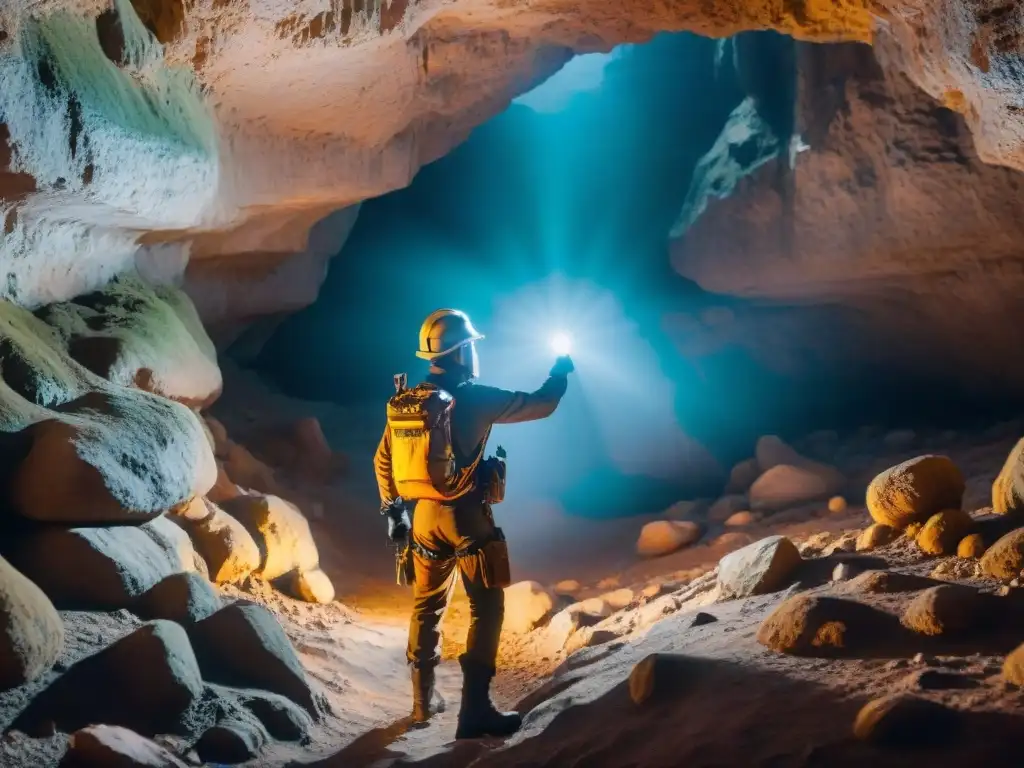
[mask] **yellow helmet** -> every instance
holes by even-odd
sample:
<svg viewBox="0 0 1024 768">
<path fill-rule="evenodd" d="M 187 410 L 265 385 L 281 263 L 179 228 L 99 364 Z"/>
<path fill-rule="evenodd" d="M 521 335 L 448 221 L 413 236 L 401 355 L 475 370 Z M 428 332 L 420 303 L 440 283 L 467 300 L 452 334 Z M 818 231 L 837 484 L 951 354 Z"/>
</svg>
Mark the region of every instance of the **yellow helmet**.
<svg viewBox="0 0 1024 768">
<path fill-rule="evenodd" d="M 430 314 L 424 321 L 419 332 L 419 348 L 416 353 L 417 357 L 433 362 L 442 357 L 458 350 L 465 350 L 465 353 L 460 353 L 458 362 L 471 369 L 476 369 L 474 342 L 485 337 L 475 329 L 466 313 L 453 309 L 439 309 Z"/>
</svg>

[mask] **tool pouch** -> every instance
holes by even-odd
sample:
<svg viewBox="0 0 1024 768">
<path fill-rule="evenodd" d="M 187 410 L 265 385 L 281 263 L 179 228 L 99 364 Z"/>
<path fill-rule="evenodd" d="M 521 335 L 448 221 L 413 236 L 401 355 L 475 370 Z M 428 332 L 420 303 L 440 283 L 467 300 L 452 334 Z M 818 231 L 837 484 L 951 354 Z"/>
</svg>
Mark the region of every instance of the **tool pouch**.
<svg viewBox="0 0 1024 768">
<path fill-rule="evenodd" d="M 484 502 L 491 505 L 499 503 L 504 499 L 506 484 L 506 468 L 505 461 L 498 457 L 489 457 L 480 464 L 480 486 L 483 490 Z"/>
<path fill-rule="evenodd" d="M 413 584 L 415 580 L 415 567 L 412 547 L 408 544 L 396 554 L 396 580 L 399 586 L 409 586 Z"/>
<path fill-rule="evenodd" d="M 475 555 L 478 559 L 483 586 L 487 588 L 505 588 L 511 584 L 510 565 L 507 544 L 501 528 L 495 528 L 495 537 L 483 545 Z"/>
</svg>

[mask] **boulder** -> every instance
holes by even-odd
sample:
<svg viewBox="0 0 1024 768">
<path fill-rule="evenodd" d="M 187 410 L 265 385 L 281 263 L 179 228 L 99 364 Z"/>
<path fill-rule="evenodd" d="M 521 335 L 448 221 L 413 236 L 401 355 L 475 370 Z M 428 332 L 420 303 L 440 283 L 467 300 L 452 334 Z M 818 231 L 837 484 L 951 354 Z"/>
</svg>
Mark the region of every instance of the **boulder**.
<svg viewBox="0 0 1024 768">
<path fill-rule="evenodd" d="M 121 387 L 135 386 L 200 410 L 216 401 L 223 384 L 215 350 L 190 299 L 179 289 L 168 285 L 154 285 L 135 275 L 120 274 L 108 282 L 101 290 L 77 296 L 73 300 L 46 306 L 42 315 L 66 341 L 70 355 L 89 370 Z"/>
<path fill-rule="evenodd" d="M 899 531 L 887 525 L 875 523 L 864 530 L 857 538 L 855 548 L 857 552 L 868 551 L 888 544 L 895 540 L 899 535 Z"/>
<path fill-rule="evenodd" d="M 926 589 L 915 597 L 904 611 L 901 621 L 904 626 L 920 634 L 932 636 L 942 635 L 947 636 L 961 634 L 975 628 L 977 624 L 985 619 L 988 597 L 969 587 L 953 584 L 946 584 Z"/>
<path fill-rule="evenodd" d="M 59 609 L 117 610 L 131 607 L 136 598 L 173 573 L 194 569 L 194 555 L 184 560 L 182 543 L 160 525 L 155 533 L 151 528 L 130 526 L 67 529 L 54 527 L 44 528 L 19 538 L 8 551 L 13 564 L 40 588 Z"/>
<path fill-rule="evenodd" d="M 785 600 L 763 621 L 756 635 L 758 642 L 773 650 L 797 656 L 828 656 L 860 653 L 875 647 L 891 637 L 894 620 L 886 614 L 869 606 L 847 599 L 800 594 Z"/>
<path fill-rule="evenodd" d="M 165 515 L 156 518 L 138 528 L 155 542 L 162 551 L 166 552 L 175 572 L 186 572 L 201 571 L 205 572 L 207 567 L 203 559 L 199 556 L 186 532 L 178 525 Z"/>
<path fill-rule="evenodd" d="M 735 465 L 732 469 L 725 489 L 727 494 L 741 494 L 746 493 L 762 471 L 756 458 L 750 458 Z"/>
<path fill-rule="evenodd" d="M 954 558 L 941 559 L 930 572 L 929 577 L 942 582 L 959 581 L 970 579 L 982 578 L 981 563 L 977 560 Z"/>
<path fill-rule="evenodd" d="M 698 522 L 704 517 L 709 507 L 709 501 L 704 499 L 696 500 L 685 500 L 677 502 L 668 508 L 662 513 L 662 517 L 671 520 L 687 520 Z"/>
<path fill-rule="evenodd" d="M 992 485 L 992 508 L 995 513 L 1004 514 L 1024 512 L 1024 437 L 1013 448 L 1009 454 L 1001 470 Z"/>
<path fill-rule="evenodd" d="M 204 732 L 195 745 L 196 754 L 204 764 L 231 765 L 245 762 L 255 759 L 268 739 L 260 723 L 247 720 L 228 718 Z"/>
<path fill-rule="evenodd" d="M 285 697 L 263 691 L 248 691 L 240 697 L 242 705 L 257 719 L 272 738 L 284 741 L 298 741 L 306 737 L 312 725 L 312 721 L 308 714 Z"/>
<path fill-rule="evenodd" d="M 1002 672 L 1004 679 L 1011 684 L 1017 686 L 1024 687 L 1024 643 L 1009 654 L 1004 661 Z"/>
<path fill-rule="evenodd" d="M 753 484 L 749 490 L 750 508 L 755 511 L 776 511 L 832 496 L 844 486 L 845 480 L 838 470 L 822 465 L 811 466 L 809 463 L 803 466 L 796 466 L 785 464 L 777 464 L 763 473 Z"/>
<path fill-rule="evenodd" d="M 564 610 L 578 613 L 587 616 L 605 618 L 613 613 L 613 608 L 601 597 L 592 597 L 570 605 Z M 585 624 L 591 624 L 597 622 L 591 621 L 584 621 Z"/>
<path fill-rule="evenodd" d="M 213 448 L 215 457 L 219 459 L 223 459 L 227 457 L 231 442 L 229 439 L 227 431 L 222 422 L 210 415 L 204 414 L 203 418 L 209 432 L 213 439 Z"/>
<path fill-rule="evenodd" d="M 742 531 L 734 530 L 725 532 L 712 540 L 710 545 L 718 549 L 731 550 L 738 549 L 747 545 L 751 544 L 754 540 L 752 535 Z"/>
<path fill-rule="evenodd" d="M 743 527 L 751 525 L 757 522 L 761 516 L 746 510 L 732 514 L 723 524 L 728 527 Z"/>
<path fill-rule="evenodd" d="M 125 390 L 116 394 L 94 392 L 65 405 L 54 418 L 31 424 L 22 433 L 29 450 L 12 475 L 10 495 L 13 508 L 23 516 L 39 522 L 69 525 L 140 524 L 212 487 L 216 475 L 213 454 L 196 416 L 187 408 L 146 394 Z"/>
<path fill-rule="evenodd" d="M 691 521 L 664 520 L 650 522 L 643 526 L 636 545 L 637 554 L 643 557 L 655 557 L 668 554 L 691 544 L 700 538 L 701 530 L 699 525 Z"/>
<path fill-rule="evenodd" d="M 273 615 L 261 605 L 240 601 L 222 608 L 211 616 L 187 628 L 203 677 L 212 682 L 246 688 L 258 688 L 282 695 L 303 707 L 315 716 L 316 712 L 313 695 L 302 667 L 286 634 Z"/>
<path fill-rule="evenodd" d="M 721 497 L 712 504 L 708 510 L 707 517 L 708 521 L 721 523 L 736 512 L 747 509 L 749 505 L 746 495 L 740 494 L 732 494 Z"/>
<path fill-rule="evenodd" d="M 548 624 L 541 629 L 542 636 L 538 646 L 543 654 L 553 656 L 562 651 L 575 632 L 586 625 L 580 620 L 582 615 L 567 608 L 554 614 Z M 600 620 L 595 618 L 594 624 Z"/>
<path fill-rule="evenodd" d="M 32 701 L 13 726 L 32 735 L 43 733 L 51 721 L 58 729 L 70 732 L 97 722 L 123 726 L 148 736 L 180 731 L 183 716 L 202 693 L 203 685 L 196 659 L 184 629 L 175 622 L 155 621 L 141 627 L 102 650 L 77 662 Z"/>
<path fill-rule="evenodd" d="M 697 660 L 678 654 L 652 653 L 645 657 L 633 667 L 628 679 L 628 687 L 631 700 L 638 706 L 648 701 L 655 702 L 667 696 L 678 696 L 684 691 L 686 684 L 698 676 L 700 672 Z"/>
<path fill-rule="evenodd" d="M 849 580 L 853 574 L 853 570 L 850 564 L 845 562 L 842 562 L 837 564 L 833 570 L 831 578 L 831 582 L 840 582 Z"/>
<path fill-rule="evenodd" d="M 195 496 L 185 502 L 167 511 L 167 518 L 174 521 L 186 520 L 197 521 L 207 518 L 211 513 L 210 509 L 202 496 Z"/>
<path fill-rule="evenodd" d="M 1024 567 L 1024 528 L 1018 528 L 1004 535 L 988 548 L 980 560 L 982 571 L 993 578 L 1006 581 L 1019 577 Z"/>
<path fill-rule="evenodd" d="M 965 537 L 958 543 L 957 550 L 957 556 L 961 558 L 979 559 L 984 555 L 986 548 L 982 534 L 975 533 Z"/>
<path fill-rule="evenodd" d="M 869 570 L 859 574 L 844 585 L 844 591 L 851 593 L 872 593 L 876 594 L 918 591 L 941 585 L 936 580 L 913 574 L 902 573 L 897 571 Z"/>
<path fill-rule="evenodd" d="M 949 509 L 937 513 L 931 516 L 917 535 L 916 540 L 918 546 L 925 554 L 938 555 L 950 554 L 954 552 L 959 541 L 970 532 L 974 522 L 968 513 L 960 509 Z"/>
<path fill-rule="evenodd" d="M 916 541 L 917 536 L 923 528 L 924 522 L 916 521 L 907 525 L 903 530 L 903 536 L 907 539 Z"/>
<path fill-rule="evenodd" d="M 533 581 L 522 581 L 505 588 L 505 614 L 503 629 L 508 632 L 516 634 L 525 634 L 549 617 L 554 610 L 555 602 L 554 596 L 540 583 Z"/>
<path fill-rule="evenodd" d="M 860 534 L 854 531 L 841 534 L 825 546 L 821 553 L 824 557 L 830 557 L 838 553 L 851 553 L 856 551 L 856 544 Z"/>
<path fill-rule="evenodd" d="M 137 601 L 132 609 L 135 614 L 144 619 L 166 619 L 185 625 L 194 623 L 210 616 L 221 607 L 220 597 L 206 579 L 195 573 L 178 573 L 167 577 L 143 594 Z"/>
<path fill-rule="evenodd" d="M 275 579 L 293 570 L 310 571 L 319 568 L 319 554 L 311 533 L 308 521 L 295 506 L 276 496 L 253 495 L 239 497 L 225 503 L 223 509 L 242 524 L 255 541 L 260 551 L 261 559 L 257 574 L 268 580 Z"/>
<path fill-rule="evenodd" d="M 913 522 L 923 522 L 933 515 L 943 510 L 960 508 L 965 489 L 965 483 L 962 473 L 948 457 L 935 455 L 927 455 L 914 458 L 883 471 L 872 480 L 867 491 L 867 508 L 874 520 L 902 530 Z"/>
<path fill-rule="evenodd" d="M 667 592 L 672 591 L 673 587 L 667 583 L 656 580 L 645 585 L 639 592 L 639 598 L 650 600 L 655 598 Z"/>
<path fill-rule="evenodd" d="M 221 504 L 242 495 L 242 491 L 229 477 L 223 464 L 218 459 L 217 464 L 217 474 L 215 483 L 206 494 L 206 498 L 212 502 L 217 504 Z"/>
<path fill-rule="evenodd" d="M 689 624 L 690 628 L 694 628 L 716 622 L 719 620 L 714 615 L 704 612 L 696 612 L 693 616 Z"/>
<path fill-rule="evenodd" d="M 297 599 L 311 603 L 328 604 L 334 601 L 335 595 L 335 589 L 329 577 L 321 569 L 317 568 L 306 571 L 300 571 L 296 570 L 284 575 L 275 581 L 275 585 L 283 592 Z"/>
<path fill-rule="evenodd" d="M 956 712 L 938 703 L 907 693 L 901 692 L 870 701 L 857 714 L 853 728 L 854 735 L 860 740 L 879 746 L 894 747 L 935 746 L 949 740 L 956 732 L 960 724 L 960 717 Z"/>
<path fill-rule="evenodd" d="M 69 738 L 68 750 L 60 763 L 60 768 L 186 768 L 186 764 L 160 745 L 126 728 L 108 725 L 91 725 L 74 732 Z"/>
<path fill-rule="evenodd" d="M 553 591 L 556 595 L 563 596 L 572 596 L 578 593 L 582 588 L 580 582 L 570 579 L 568 580 L 562 580 L 553 586 Z"/>
<path fill-rule="evenodd" d="M 35 679 L 50 669 L 63 651 L 65 638 L 63 622 L 52 603 L 40 589 L 5 560 L 0 557 L 0 692 L 16 687 Z"/>
<path fill-rule="evenodd" d="M 796 547 L 789 539 L 782 536 L 771 536 L 730 553 L 720 560 L 718 568 L 718 582 L 723 598 L 739 598 L 781 590 L 788 584 L 802 559 Z"/>
<path fill-rule="evenodd" d="M 603 601 L 613 611 L 621 610 L 632 604 L 635 598 L 635 594 L 633 590 L 628 588 L 619 588 L 619 589 L 600 595 L 598 599 Z"/>
<path fill-rule="evenodd" d="M 807 461 L 793 448 L 776 435 L 766 435 L 758 439 L 755 449 L 755 458 L 761 474 L 781 464 L 795 466 Z"/>
<path fill-rule="evenodd" d="M 177 519 L 178 523 L 187 533 L 195 548 L 206 562 L 210 578 L 214 583 L 239 583 L 261 566 L 262 558 L 259 547 L 244 525 L 215 504 L 208 503 L 209 515 L 200 520 Z"/>
<path fill-rule="evenodd" d="M 263 493 L 274 493 L 278 487 L 273 470 L 261 461 L 256 458 L 244 447 L 236 443 L 230 443 L 227 455 L 223 460 L 226 473 L 232 482 L 243 488 L 257 491 Z"/>
<path fill-rule="evenodd" d="M 841 514 L 847 510 L 848 506 L 844 497 L 840 496 L 834 496 L 828 500 L 828 509 L 831 514 Z"/>
<path fill-rule="evenodd" d="M 583 627 L 569 636 L 562 650 L 567 657 L 583 649 L 596 647 L 616 640 L 621 635 L 611 630 L 597 629 L 593 627 Z"/>
</svg>

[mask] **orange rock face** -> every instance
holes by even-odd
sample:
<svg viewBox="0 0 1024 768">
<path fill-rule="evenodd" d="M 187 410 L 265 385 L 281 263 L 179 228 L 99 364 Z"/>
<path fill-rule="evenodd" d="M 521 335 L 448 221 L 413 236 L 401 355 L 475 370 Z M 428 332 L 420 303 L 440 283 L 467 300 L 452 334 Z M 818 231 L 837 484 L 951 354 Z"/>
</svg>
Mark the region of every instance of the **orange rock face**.
<svg viewBox="0 0 1024 768">
<path fill-rule="evenodd" d="M 965 114 L 986 160 L 1024 167 L 1019 147 L 1022 121 L 1008 106 L 1012 93 L 1000 89 L 1013 70 L 1006 42 L 1015 22 L 1011 14 L 985 13 L 958 0 L 910 4 L 888 0 L 816 0 L 792 5 L 722 0 L 667 3 L 608 3 L 603 0 L 561 0 L 511 5 L 501 0 L 405 0 L 299 5 L 279 0 L 259 4 L 146 0 L 111 5 L 93 0 L 14 0 L 0 8 L 0 52 L 30 57 L 33 41 L 49 39 L 47 23 L 59 11 L 82 17 L 84 24 L 72 58 L 92 61 L 130 101 L 116 105 L 123 123 L 138 129 L 139 145 L 134 156 L 102 136 L 99 124 L 74 117 L 83 84 L 61 68 L 58 57 L 41 71 L 67 116 L 66 145 L 46 153 L 29 132 L 13 100 L 0 105 L 0 196 L 13 206 L 4 212 L 11 257 L 38 245 L 49 221 L 19 215 L 37 193 L 47 195 L 50 211 L 87 193 L 94 208 L 77 235 L 81 246 L 57 295 L 31 283 L 45 273 L 18 273 L 20 301 L 65 298 L 99 286 L 113 269 L 136 262 L 161 271 L 188 268 L 189 286 L 205 318 L 225 323 L 304 305 L 315 297 L 325 259 L 343 243 L 354 216 L 344 217 L 316 235 L 316 225 L 347 206 L 407 184 L 419 167 L 451 150 L 474 127 L 504 109 L 510 100 L 556 70 L 575 52 L 608 50 L 618 43 L 642 41 L 659 32 L 686 30 L 721 38 L 744 30 L 772 28 L 808 41 L 876 41 L 889 69 L 905 71 L 928 91 Z M 90 225 L 96 221 L 133 234 L 122 241 Z M 147 99 L 156 108 L 156 122 L 139 111 Z M 937 24 L 956 17 L 959 27 Z"/>
<path fill-rule="evenodd" d="M 708 290 L 769 302 L 769 308 L 738 310 L 730 323 L 701 331 L 716 344 L 742 344 L 774 368 L 840 370 L 854 363 L 879 371 L 958 383 L 976 392 L 1019 384 L 1024 378 L 1024 363 L 1003 351 L 1016 345 L 1019 330 L 1005 319 L 1024 283 L 1018 263 L 1024 228 L 1018 213 L 1024 194 L 1019 173 L 982 162 L 992 157 L 985 136 L 971 133 L 972 119 L 957 114 L 920 91 L 906 76 L 877 62 L 890 47 L 798 45 L 799 77 L 796 130 L 807 149 L 771 161 L 738 184 L 729 199 L 713 201 L 672 247 L 675 269 Z M 970 377 L 969 370 L 992 370 L 999 369 L 999 377 Z"/>
</svg>

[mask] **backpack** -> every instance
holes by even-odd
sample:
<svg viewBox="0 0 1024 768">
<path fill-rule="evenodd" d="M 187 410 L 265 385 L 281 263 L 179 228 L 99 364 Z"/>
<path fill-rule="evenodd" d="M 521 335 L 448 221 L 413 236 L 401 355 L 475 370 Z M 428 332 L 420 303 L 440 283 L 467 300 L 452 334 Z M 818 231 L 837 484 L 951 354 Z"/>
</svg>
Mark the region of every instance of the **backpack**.
<svg viewBox="0 0 1024 768">
<path fill-rule="evenodd" d="M 395 375 L 396 393 L 387 402 L 387 421 L 391 436 L 392 476 L 398 493 L 402 498 L 412 500 L 423 499 L 450 501 L 463 495 L 474 487 L 474 473 L 457 467 L 456 455 L 451 436 L 451 416 L 455 401 L 451 394 L 433 384 L 424 382 L 408 389 L 406 374 Z"/>
</svg>

